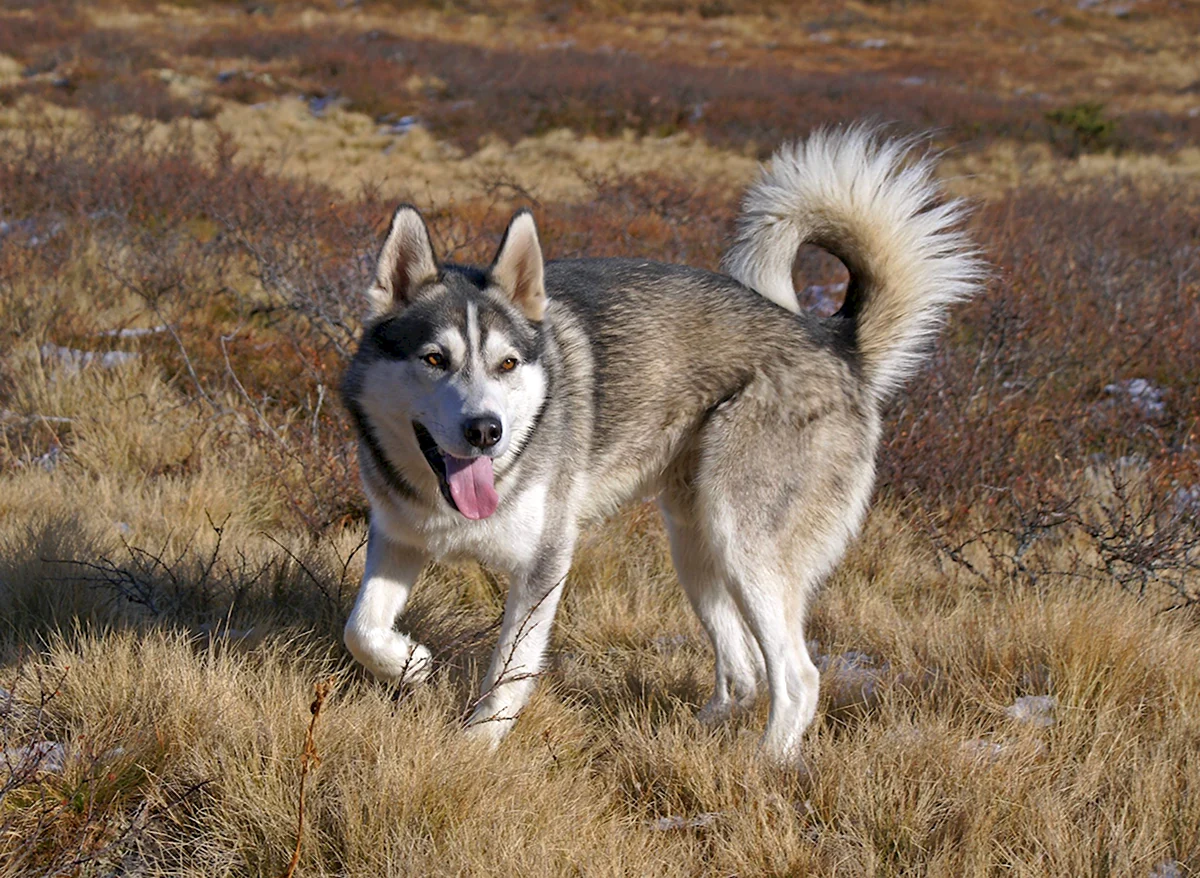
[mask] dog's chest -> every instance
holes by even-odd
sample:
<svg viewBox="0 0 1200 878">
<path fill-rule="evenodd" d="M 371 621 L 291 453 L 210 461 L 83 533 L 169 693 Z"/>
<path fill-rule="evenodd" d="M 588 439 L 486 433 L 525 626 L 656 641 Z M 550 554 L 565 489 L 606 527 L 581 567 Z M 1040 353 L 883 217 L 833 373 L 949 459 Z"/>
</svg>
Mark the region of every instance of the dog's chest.
<svg viewBox="0 0 1200 878">
<path fill-rule="evenodd" d="M 546 527 L 548 484 L 540 483 L 526 486 L 519 494 L 502 498 L 501 506 L 494 515 L 484 520 L 470 521 L 447 506 L 419 518 L 388 504 L 373 503 L 373 509 L 381 525 L 392 539 L 421 549 L 437 560 L 476 560 L 489 567 L 510 573 L 528 567 L 536 557 Z"/>
</svg>

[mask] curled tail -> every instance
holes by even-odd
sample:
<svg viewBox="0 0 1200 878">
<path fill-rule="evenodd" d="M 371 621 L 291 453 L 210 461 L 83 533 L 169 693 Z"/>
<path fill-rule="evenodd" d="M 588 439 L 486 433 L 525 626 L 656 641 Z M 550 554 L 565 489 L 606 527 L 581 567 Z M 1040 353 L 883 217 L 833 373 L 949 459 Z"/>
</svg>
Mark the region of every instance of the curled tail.
<svg viewBox="0 0 1200 878">
<path fill-rule="evenodd" d="M 868 384 L 881 402 L 892 394 L 919 367 L 926 345 L 942 324 L 947 306 L 974 293 L 987 273 L 976 249 L 958 228 L 966 208 L 961 200 L 946 200 L 933 175 L 933 162 L 927 158 L 908 162 L 913 141 L 884 141 L 867 126 L 818 131 L 801 141 L 780 149 L 744 198 L 737 239 L 722 261 L 723 271 L 790 311 L 800 312 L 791 272 L 798 248 L 807 243 L 824 248 L 845 263 L 851 278 L 840 317 L 853 319 L 855 346 Z"/>
</svg>

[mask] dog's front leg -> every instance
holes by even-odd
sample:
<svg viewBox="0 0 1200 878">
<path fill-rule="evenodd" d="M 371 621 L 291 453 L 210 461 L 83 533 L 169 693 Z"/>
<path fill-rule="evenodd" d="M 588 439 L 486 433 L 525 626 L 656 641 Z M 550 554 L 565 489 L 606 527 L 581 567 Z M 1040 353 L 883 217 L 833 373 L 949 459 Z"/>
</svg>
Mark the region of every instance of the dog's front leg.
<svg viewBox="0 0 1200 878">
<path fill-rule="evenodd" d="M 570 565 L 570 548 L 544 548 L 529 569 L 518 573 L 512 577 L 497 645 L 479 698 L 468 720 L 468 735 L 494 746 L 511 730 L 519 713 L 528 701 L 542 668 L 543 657 L 549 641 L 554 618 Z"/>
<path fill-rule="evenodd" d="M 419 550 L 390 541 L 376 525 L 372 524 L 369 532 L 365 570 L 356 601 L 344 631 L 344 641 L 350 653 L 376 677 L 387 682 L 419 682 L 429 675 L 432 656 L 427 648 L 414 642 L 393 628 L 395 620 L 403 610 L 412 587 L 427 560 L 427 556 Z"/>
</svg>

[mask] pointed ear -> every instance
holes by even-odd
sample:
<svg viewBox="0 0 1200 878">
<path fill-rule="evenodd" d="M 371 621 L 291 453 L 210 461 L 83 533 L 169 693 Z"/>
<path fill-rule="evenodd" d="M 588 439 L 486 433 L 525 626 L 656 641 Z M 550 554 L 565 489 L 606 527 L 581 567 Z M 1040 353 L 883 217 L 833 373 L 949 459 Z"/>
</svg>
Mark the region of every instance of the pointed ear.
<svg viewBox="0 0 1200 878">
<path fill-rule="evenodd" d="M 516 213 L 510 222 L 489 271 L 491 282 L 503 290 L 530 321 L 540 321 L 544 314 L 546 301 L 543 258 L 532 213 L 525 208 Z"/>
<path fill-rule="evenodd" d="M 378 317 L 398 307 L 403 307 L 411 301 L 423 283 L 436 278 L 438 267 L 426 225 L 416 208 L 406 204 L 399 207 L 393 216 L 388 235 L 378 258 L 375 281 L 369 291 L 371 317 Z"/>
</svg>

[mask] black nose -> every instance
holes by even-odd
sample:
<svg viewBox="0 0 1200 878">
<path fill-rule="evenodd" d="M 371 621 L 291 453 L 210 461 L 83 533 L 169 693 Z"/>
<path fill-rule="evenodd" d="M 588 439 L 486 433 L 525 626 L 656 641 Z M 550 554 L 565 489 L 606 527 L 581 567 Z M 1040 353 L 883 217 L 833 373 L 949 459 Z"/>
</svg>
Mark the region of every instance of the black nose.
<svg viewBox="0 0 1200 878">
<path fill-rule="evenodd" d="M 490 448 L 498 443 L 502 434 L 502 427 L 500 422 L 496 417 L 486 416 L 465 421 L 463 429 L 465 437 L 472 446 L 481 449 Z"/>
</svg>

